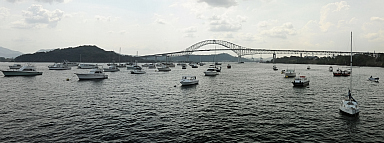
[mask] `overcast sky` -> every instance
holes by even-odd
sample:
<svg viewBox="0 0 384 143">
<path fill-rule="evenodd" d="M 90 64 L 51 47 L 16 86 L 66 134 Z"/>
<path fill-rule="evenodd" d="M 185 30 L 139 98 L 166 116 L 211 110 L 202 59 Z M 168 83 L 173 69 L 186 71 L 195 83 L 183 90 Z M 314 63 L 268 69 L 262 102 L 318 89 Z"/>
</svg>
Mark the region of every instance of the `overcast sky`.
<svg viewBox="0 0 384 143">
<path fill-rule="evenodd" d="M 194 44 L 207 39 L 216 39 L 225 40 L 249 48 L 278 49 L 350 51 L 350 32 L 353 31 L 353 43 L 354 51 L 384 52 L 384 0 L 351 0 L 347 1 L 325 0 L 182 0 L 0 0 L 0 46 L 25 53 L 33 53 L 40 49 L 50 49 L 72 47 L 83 45 L 96 45 L 106 50 L 112 50 L 118 52 L 121 46 L 121 54 L 135 55 L 137 50 L 140 55 L 180 51 L 185 49 Z M 201 49 L 210 49 L 214 46 L 206 46 Z"/>
</svg>

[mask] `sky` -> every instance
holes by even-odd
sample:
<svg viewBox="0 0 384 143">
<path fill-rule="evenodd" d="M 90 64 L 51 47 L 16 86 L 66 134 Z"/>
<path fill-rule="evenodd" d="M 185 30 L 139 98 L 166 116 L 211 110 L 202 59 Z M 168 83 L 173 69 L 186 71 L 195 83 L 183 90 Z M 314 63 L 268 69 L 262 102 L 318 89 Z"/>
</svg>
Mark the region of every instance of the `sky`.
<svg viewBox="0 0 384 143">
<path fill-rule="evenodd" d="M 297 50 L 317 50 L 350 51 L 350 32 L 353 31 L 353 51 L 374 52 L 384 52 L 384 0 L 351 0 L 347 1 L 327 0 L 197 0 L 51 0 L 0 0 L 0 46 L 9 49 L 26 53 L 33 53 L 41 49 L 51 49 L 73 47 L 84 45 L 96 45 L 102 49 L 128 55 L 142 55 L 181 51 L 198 42 L 212 39 L 228 41 L 248 48 L 282 50 L 288 49 Z M 213 49 L 215 45 L 207 45 L 200 49 Z"/>
</svg>

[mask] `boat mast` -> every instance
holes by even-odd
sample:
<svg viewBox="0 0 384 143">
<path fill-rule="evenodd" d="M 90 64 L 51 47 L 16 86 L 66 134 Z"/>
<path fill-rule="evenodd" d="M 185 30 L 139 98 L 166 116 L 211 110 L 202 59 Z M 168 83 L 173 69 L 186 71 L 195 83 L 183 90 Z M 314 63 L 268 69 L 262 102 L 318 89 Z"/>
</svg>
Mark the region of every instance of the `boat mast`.
<svg viewBox="0 0 384 143">
<path fill-rule="evenodd" d="M 121 48 L 120 46 L 119 53 L 119 63 L 121 63 L 120 58 L 121 52 Z"/>
<path fill-rule="evenodd" d="M 350 90 L 352 93 L 352 31 L 351 34 L 351 47 L 350 60 L 350 66 L 351 72 L 350 75 L 351 73 L 350 80 Z"/>
</svg>

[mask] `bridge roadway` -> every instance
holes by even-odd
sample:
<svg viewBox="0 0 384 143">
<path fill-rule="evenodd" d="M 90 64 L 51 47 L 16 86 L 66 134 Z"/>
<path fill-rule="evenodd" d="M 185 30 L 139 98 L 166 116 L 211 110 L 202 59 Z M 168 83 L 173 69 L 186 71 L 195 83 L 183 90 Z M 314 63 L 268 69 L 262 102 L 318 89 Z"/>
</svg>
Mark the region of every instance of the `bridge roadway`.
<svg viewBox="0 0 384 143">
<path fill-rule="evenodd" d="M 301 54 L 312 55 L 310 54 L 317 55 L 327 55 L 332 56 L 346 54 L 350 54 L 350 50 L 349 52 L 341 51 L 317 51 L 295 50 L 282 50 L 260 49 L 253 49 L 240 46 L 227 41 L 219 40 L 206 40 L 197 43 L 193 45 L 182 51 L 164 53 L 158 54 L 139 56 L 140 57 L 145 58 L 149 57 L 166 56 L 186 56 L 190 55 L 194 52 L 215 51 L 223 51 L 230 50 L 237 54 L 239 58 L 246 55 L 265 54 L 273 54 L 274 59 L 275 58 L 277 53 L 278 54 Z M 198 49 L 204 46 L 210 44 L 214 44 L 222 46 L 226 48 L 227 49 Z M 374 54 L 376 53 L 364 52 L 351 52 L 354 54 Z"/>
</svg>

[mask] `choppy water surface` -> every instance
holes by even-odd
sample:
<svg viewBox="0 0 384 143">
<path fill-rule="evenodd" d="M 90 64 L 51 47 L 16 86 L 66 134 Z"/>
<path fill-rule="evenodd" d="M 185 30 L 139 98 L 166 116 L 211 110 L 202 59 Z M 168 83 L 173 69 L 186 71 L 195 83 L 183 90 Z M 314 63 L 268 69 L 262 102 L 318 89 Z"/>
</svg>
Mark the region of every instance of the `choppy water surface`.
<svg viewBox="0 0 384 143">
<path fill-rule="evenodd" d="M 384 142 L 383 102 L 384 90 L 382 82 L 378 83 L 366 80 L 371 75 L 384 78 L 384 69 L 373 67 L 357 67 L 353 69 L 353 96 L 359 101 L 361 113 L 358 117 L 350 117 L 340 113 L 338 107 L 341 97 L 346 94 L 349 86 L 349 77 L 334 77 L 326 65 L 311 65 L 311 70 L 306 69 L 307 65 L 298 65 L 276 64 L 279 70 L 273 72 L 271 64 L 264 64 L 252 63 L 238 64 L 232 63 L 232 69 L 226 69 L 224 63 L 222 73 L 215 77 L 206 77 L 203 73 L 207 65 L 194 69 L 190 68 L 183 70 L 178 65 L 169 72 L 157 72 L 149 69 L 145 75 L 132 75 L 125 69 L 115 73 L 108 73 L 109 79 L 94 81 L 79 81 L 73 73 L 85 73 L 90 70 L 72 68 L 72 70 L 58 71 L 48 70 L 47 66 L 52 63 L 34 63 L 38 70 L 43 71 L 43 75 L 31 77 L 0 77 L 0 142 L 101 142 L 105 141 L 152 142 L 284 142 Z M 309 77 L 311 81 L 309 86 L 305 88 L 294 88 L 292 84 L 293 78 L 284 78 L 280 71 L 287 68 L 296 68 L 296 72 Z M 200 82 L 197 86 L 181 87 L 179 81 L 183 75 L 196 75 Z M 4 70 L 14 63 L 0 63 L 0 69 Z M 336 69 L 340 66 L 332 66 Z"/>
</svg>

